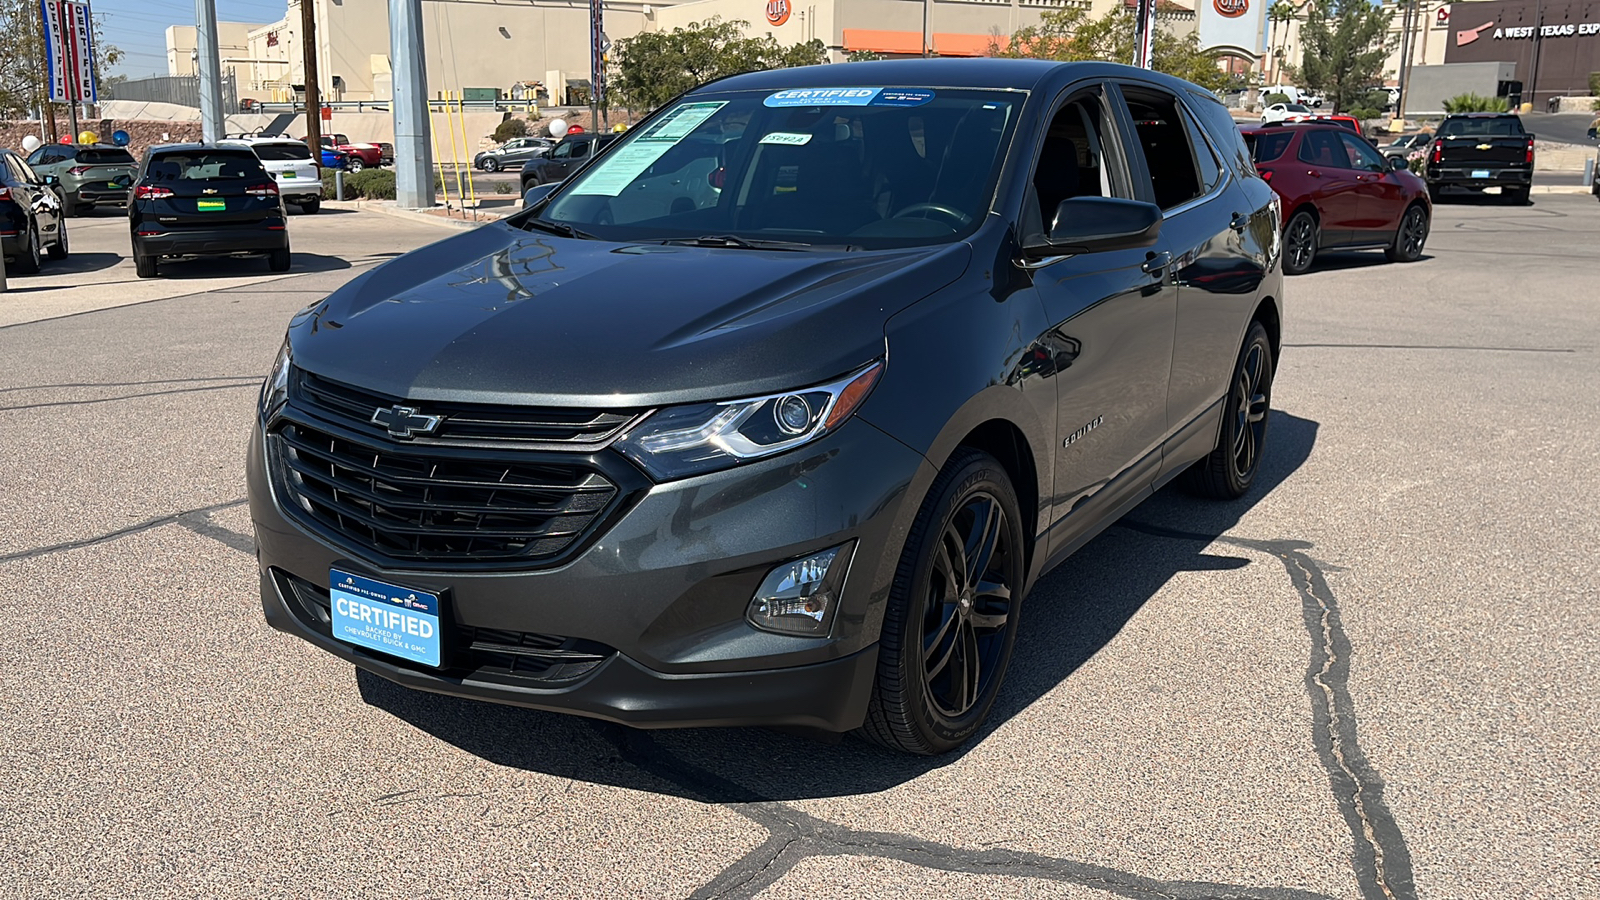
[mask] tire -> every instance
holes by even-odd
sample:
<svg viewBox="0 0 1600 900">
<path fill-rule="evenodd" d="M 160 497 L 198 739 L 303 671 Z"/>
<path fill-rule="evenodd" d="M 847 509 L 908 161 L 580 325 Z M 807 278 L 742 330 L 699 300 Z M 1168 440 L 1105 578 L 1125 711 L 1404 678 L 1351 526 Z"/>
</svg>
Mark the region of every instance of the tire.
<svg viewBox="0 0 1600 900">
<path fill-rule="evenodd" d="M 1507 203 L 1520 206 L 1531 204 L 1531 189 L 1528 187 L 1520 187 L 1516 188 L 1502 188 L 1503 197 Z"/>
<path fill-rule="evenodd" d="M 1431 204 L 1435 206 L 1439 205 L 1441 198 L 1441 193 L 1438 187 L 1430 185 L 1427 189 Z"/>
<path fill-rule="evenodd" d="M 359 157 L 351 156 L 347 165 L 347 171 L 352 174 L 360 173 L 365 167 L 363 162 Z"/>
<path fill-rule="evenodd" d="M 1315 217 L 1309 212 L 1303 210 L 1296 213 L 1290 220 L 1283 233 L 1283 270 L 1285 275 L 1300 275 L 1309 270 L 1314 262 L 1318 251 L 1319 231 Z"/>
<path fill-rule="evenodd" d="M 1232 374 L 1231 387 L 1226 399 L 1218 442 L 1211 452 L 1183 473 L 1182 482 L 1193 493 L 1213 499 L 1234 500 L 1247 493 L 1255 481 L 1266 445 L 1271 404 L 1271 390 L 1274 364 L 1270 342 L 1266 330 L 1259 322 L 1252 321 Z"/>
<path fill-rule="evenodd" d="M 82 208 L 78 201 L 69 193 L 62 195 L 62 215 L 65 217 L 76 217 L 80 215 Z"/>
<path fill-rule="evenodd" d="M 57 261 L 68 259 L 70 250 L 70 244 L 67 227 L 65 221 L 59 221 L 58 226 L 56 243 L 51 246 L 47 253 L 49 259 Z"/>
<path fill-rule="evenodd" d="M 300 209 L 303 214 L 315 215 L 319 212 L 321 199 L 303 201 L 298 204 Z"/>
<path fill-rule="evenodd" d="M 1026 576 L 1026 560 L 1021 511 L 1010 479 L 994 456 L 964 447 L 947 463 L 935 479 L 910 530 L 889 597 L 880 640 L 877 671 L 865 721 L 858 732 L 865 739 L 891 749 L 921 756 L 947 752 L 969 740 L 984 723 L 993 705 L 1014 648 L 1018 613 Z"/>
<path fill-rule="evenodd" d="M 42 262 L 39 233 L 36 225 L 30 221 L 21 252 L 17 256 L 15 265 L 17 274 L 30 275 L 39 273 Z"/>
<path fill-rule="evenodd" d="M 482 167 L 483 171 L 490 173 L 498 172 L 500 168 L 499 162 L 494 157 L 486 157 L 482 163 Z"/>
<path fill-rule="evenodd" d="M 287 271 L 291 268 L 292 258 L 289 248 L 271 251 L 268 256 L 268 260 L 269 270 L 273 272 L 282 272 Z"/>
<path fill-rule="evenodd" d="M 140 254 L 136 252 L 134 258 L 137 277 L 145 279 L 158 277 L 158 260 L 155 256 Z"/>
<path fill-rule="evenodd" d="M 1413 262 L 1420 258 L 1428 235 L 1430 223 L 1426 210 L 1419 204 L 1414 204 L 1407 209 L 1403 215 L 1392 243 L 1384 252 L 1389 262 Z"/>
</svg>

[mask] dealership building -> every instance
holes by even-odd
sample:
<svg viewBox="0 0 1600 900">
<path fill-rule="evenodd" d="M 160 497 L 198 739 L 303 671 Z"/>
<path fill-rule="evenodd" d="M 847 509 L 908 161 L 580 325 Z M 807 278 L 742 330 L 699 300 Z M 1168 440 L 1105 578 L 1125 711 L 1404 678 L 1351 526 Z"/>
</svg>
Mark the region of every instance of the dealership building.
<svg viewBox="0 0 1600 900">
<path fill-rule="evenodd" d="M 1487 0 L 1453 4 L 1449 10 L 1450 39 L 1444 45 L 1443 64 L 1496 63 L 1512 65 L 1512 79 L 1522 85 L 1522 100 L 1541 110 L 1550 98 L 1571 95 L 1587 95 L 1589 74 L 1600 70 L 1600 0 Z"/>
</svg>

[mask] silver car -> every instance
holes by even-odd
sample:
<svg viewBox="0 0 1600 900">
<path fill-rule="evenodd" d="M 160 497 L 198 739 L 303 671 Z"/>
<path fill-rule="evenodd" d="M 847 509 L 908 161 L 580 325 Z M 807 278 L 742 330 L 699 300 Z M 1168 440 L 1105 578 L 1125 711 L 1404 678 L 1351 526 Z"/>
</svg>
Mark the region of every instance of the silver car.
<svg viewBox="0 0 1600 900">
<path fill-rule="evenodd" d="M 545 138 L 531 137 L 513 138 L 499 148 L 478 154 L 474 160 L 474 167 L 489 172 L 495 172 L 507 167 L 519 167 L 527 160 L 547 156 L 555 142 Z"/>
</svg>

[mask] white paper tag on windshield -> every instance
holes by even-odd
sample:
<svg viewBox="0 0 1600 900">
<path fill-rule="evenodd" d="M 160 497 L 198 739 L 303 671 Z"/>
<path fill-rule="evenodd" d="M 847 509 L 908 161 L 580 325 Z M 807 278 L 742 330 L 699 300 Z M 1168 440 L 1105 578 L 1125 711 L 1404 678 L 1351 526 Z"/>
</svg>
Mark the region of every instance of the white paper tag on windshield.
<svg viewBox="0 0 1600 900">
<path fill-rule="evenodd" d="M 573 195 L 617 196 L 669 150 L 726 105 L 726 101 L 686 103 L 623 147 L 615 149 L 596 162 L 572 191 Z"/>
<path fill-rule="evenodd" d="M 803 146 L 811 140 L 813 134 L 805 133 L 772 132 L 766 135 L 760 140 L 760 144 L 770 144 L 790 146 Z"/>
</svg>

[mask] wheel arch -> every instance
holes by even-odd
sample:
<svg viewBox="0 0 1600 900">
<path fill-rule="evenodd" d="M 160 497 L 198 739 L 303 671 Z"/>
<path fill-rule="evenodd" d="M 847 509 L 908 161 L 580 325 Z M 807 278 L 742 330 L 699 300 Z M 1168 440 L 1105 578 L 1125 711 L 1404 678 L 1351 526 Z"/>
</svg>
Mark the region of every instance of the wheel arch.
<svg viewBox="0 0 1600 900">
<path fill-rule="evenodd" d="M 994 457 L 1006 472 L 1017 495 L 1019 507 L 1025 518 L 1038 509 L 1039 495 L 1039 481 L 1034 451 L 1026 436 L 1016 424 L 1006 419 L 992 418 L 971 429 L 957 442 L 955 450 L 962 448 L 978 449 Z M 1036 536 L 1025 535 L 1024 546 L 1029 567 L 1033 562 Z"/>
<path fill-rule="evenodd" d="M 1269 296 L 1263 298 L 1252 314 L 1251 321 L 1260 322 L 1266 330 L 1273 353 L 1274 369 L 1281 356 L 1281 316 L 1276 299 Z"/>
</svg>

